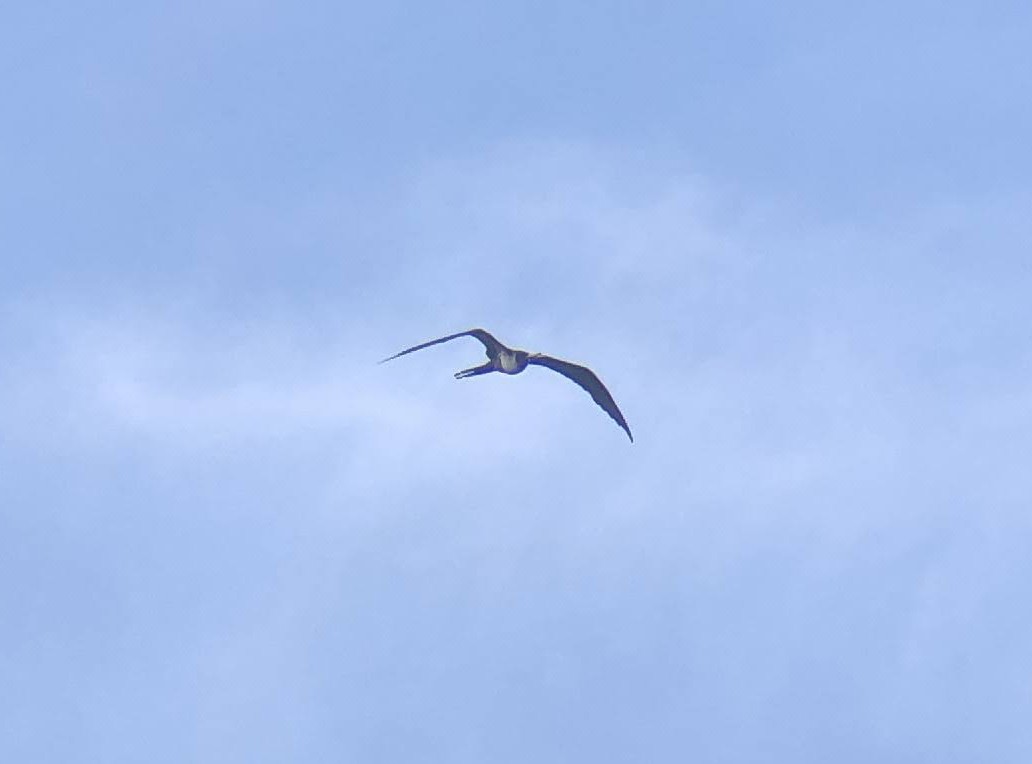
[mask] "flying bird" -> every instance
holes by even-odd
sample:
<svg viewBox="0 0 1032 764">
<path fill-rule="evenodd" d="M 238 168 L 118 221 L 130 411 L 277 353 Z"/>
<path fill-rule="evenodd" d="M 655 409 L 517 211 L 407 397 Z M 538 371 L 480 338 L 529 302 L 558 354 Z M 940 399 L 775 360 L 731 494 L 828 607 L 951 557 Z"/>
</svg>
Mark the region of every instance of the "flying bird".
<svg viewBox="0 0 1032 764">
<path fill-rule="evenodd" d="M 384 363 L 406 354 L 461 337 L 470 336 L 478 340 L 484 345 L 489 362 L 460 371 L 454 374 L 456 380 L 493 372 L 499 372 L 512 375 L 522 372 L 530 365 L 544 366 L 565 376 L 590 394 L 593 400 L 625 431 L 633 443 L 633 437 L 627 423 L 611 395 L 596 374 L 586 367 L 539 353 L 531 353 L 506 347 L 487 331 L 475 328 L 436 339 L 408 348 L 379 362 Z"/>
</svg>

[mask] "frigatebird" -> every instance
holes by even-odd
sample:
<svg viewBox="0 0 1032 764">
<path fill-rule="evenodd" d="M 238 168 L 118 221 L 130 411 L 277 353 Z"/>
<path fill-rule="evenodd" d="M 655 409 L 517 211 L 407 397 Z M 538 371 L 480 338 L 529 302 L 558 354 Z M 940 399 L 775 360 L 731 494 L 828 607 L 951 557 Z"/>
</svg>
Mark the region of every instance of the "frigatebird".
<svg viewBox="0 0 1032 764">
<path fill-rule="evenodd" d="M 589 393 L 594 401 L 625 431 L 633 443 L 633 437 L 627 423 L 611 395 L 596 374 L 586 367 L 546 355 L 508 348 L 483 329 L 475 328 L 429 341 L 406 349 L 379 362 L 383 363 L 409 353 L 465 336 L 474 337 L 484 345 L 489 360 L 486 364 L 462 370 L 454 374 L 456 380 L 493 372 L 515 375 L 525 370 L 528 365 L 544 366 L 557 372 L 571 380 Z"/>
</svg>

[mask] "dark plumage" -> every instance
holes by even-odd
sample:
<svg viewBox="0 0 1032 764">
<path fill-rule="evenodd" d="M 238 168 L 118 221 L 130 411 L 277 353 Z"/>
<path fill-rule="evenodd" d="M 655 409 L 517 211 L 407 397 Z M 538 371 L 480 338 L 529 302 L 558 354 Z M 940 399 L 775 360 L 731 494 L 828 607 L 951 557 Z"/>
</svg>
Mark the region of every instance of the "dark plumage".
<svg viewBox="0 0 1032 764">
<path fill-rule="evenodd" d="M 596 374 L 586 367 L 539 353 L 531 353 L 506 347 L 485 330 L 476 328 L 429 341 L 406 349 L 381 361 L 383 363 L 415 351 L 461 337 L 470 336 L 480 341 L 485 347 L 488 363 L 457 372 L 454 376 L 459 379 L 498 371 L 509 375 L 521 373 L 528 365 L 544 366 L 565 376 L 590 394 L 593 400 L 625 431 L 633 443 L 633 437 L 627 423 L 611 395 Z"/>
</svg>

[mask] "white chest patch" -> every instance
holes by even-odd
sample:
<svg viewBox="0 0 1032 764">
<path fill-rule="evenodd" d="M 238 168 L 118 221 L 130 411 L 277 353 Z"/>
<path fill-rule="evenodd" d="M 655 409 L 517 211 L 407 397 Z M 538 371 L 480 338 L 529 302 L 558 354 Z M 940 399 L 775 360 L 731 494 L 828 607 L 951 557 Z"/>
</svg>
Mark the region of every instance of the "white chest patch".
<svg viewBox="0 0 1032 764">
<path fill-rule="evenodd" d="M 518 366 L 517 361 L 514 354 L 502 352 L 499 356 L 499 362 L 502 371 L 506 373 L 512 373 L 516 371 Z"/>
</svg>

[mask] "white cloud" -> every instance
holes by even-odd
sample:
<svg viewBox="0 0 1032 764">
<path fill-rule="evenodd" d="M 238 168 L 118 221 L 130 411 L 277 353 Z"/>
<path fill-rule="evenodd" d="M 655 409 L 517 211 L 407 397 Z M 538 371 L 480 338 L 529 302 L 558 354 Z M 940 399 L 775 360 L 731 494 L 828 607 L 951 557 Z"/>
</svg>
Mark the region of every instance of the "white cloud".
<svg viewBox="0 0 1032 764">
<path fill-rule="evenodd" d="M 908 292 L 930 271 L 920 255 L 891 268 L 897 282 L 882 287 L 864 272 L 863 262 L 937 242 L 929 227 L 947 220 L 935 215 L 892 233 L 823 229 L 769 203 L 757 204 L 709 187 L 701 177 L 669 177 L 659 168 L 640 170 L 611 152 L 583 147 L 510 145 L 484 156 L 427 167 L 377 222 L 383 264 L 348 274 L 364 281 L 357 304 L 279 310 L 271 317 L 217 314 L 196 294 L 152 304 L 88 305 L 52 314 L 43 300 L 14 312 L 34 341 L 17 350 L 5 382 L 8 398 L 22 402 L 5 414 L 8 430 L 30 439 L 51 438 L 89 443 L 95 433 L 146 438 L 187 451 L 216 442 L 260 443 L 268 437 L 340 434 L 350 442 L 377 443 L 377 456 L 432 474 L 452 448 L 500 470 L 521 459 L 553 461 L 572 448 L 588 448 L 618 469 L 632 452 L 644 483 L 659 479 L 647 464 L 680 471 L 695 488 L 667 487 L 680 498 L 788 497 L 831 482 L 878 483 L 906 458 L 906 441 L 942 401 L 926 399 L 921 371 L 902 368 L 915 348 L 937 340 L 934 314 L 907 324 L 909 298 L 938 310 L 934 296 Z M 455 383 L 449 375 L 481 357 L 477 343 L 460 341 L 378 367 L 373 362 L 404 345 L 474 324 L 487 326 L 506 341 L 588 362 L 606 380 L 639 437 L 634 447 L 620 442 L 620 433 L 580 391 L 548 373 Z M 292 217 L 309 227 L 317 200 Z M 972 226 L 952 213 L 949 225 Z"/>
<path fill-rule="evenodd" d="M 799 678 L 849 687 L 850 711 L 896 744 L 912 733 L 885 721 L 884 708 L 910 708 L 926 698 L 917 683 L 978 635 L 970 625 L 997 606 L 990 590 L 959 586 L 941 561 L 920 556 L 935 533 L 951 533 L 959 511 L 971 511 L 991 529 L 1015 528 L 1015 510 L 1030 485 L 1019 447 L 1028 443 L 1026 395 L 1019 382 L 1003 384 L 1020 355 L 994 358 L 977 345 L 1000 326 L 983 302 L 970 302 L 966 264 L 940 269 L 938 225 L 974 232 L 983 213 L 932 215 L 884 230 L 838 229 L 707 186 L 704 179 L 635 171 L 604 150 L 518 146 L 426 169 L 360 239 L 374 248 L 357 264 L 337 229 L 351 302 L 296 302 L 267 315 L 233 314 L 195 294 L 146 304 L 79 305 L 55 312 L 51 297 L 11 309 L 11 323 L 27 341 L 12 348 L 0 384 L 9 405 L 0 415 L 7 444 L 89 459 L 97 447 L 200 465 L 251 452 L 263 455 L 245 470 L 218 473 L 218 492 L 233 482 L 271 487 L 280 476 L 255 475 L 255 464 L 299 485 L 284 490 L 291 513 L 273 512 L 278 531 L 303 537 L 303 561 L 283 551 L 282 601 L 303 600 L 287 630 L 292 644 L 313 644 L 338 663 L 330 669 L 374 679 L 403 663 L 418 685 L 478 664 L 491 638 L 506 638 L 525 651 L 552 649 L 571 694 L 602 666 L 648 647 L 643 674 L 667 661 L 717 690 L 724 720 L 738 718 L 738 692 L 801 734 L 814 730 L 777 712 Z M 482 358 L 476 341 L 458 341 L 379 366 L 375 361 L 409 344 L 477 324 L 506 341 L 588 362 L 608 384 L 636 434 L 633 446 L 581 390 L 545 371 L 456 382 L 450 374 Z M 208 675 L 241 680 L 279 658 L 277 643 L 233 632 Z M 1014 311 L 1022 285 L 1006 278 L 1014 264 L 1001 257 L 981 283 Z M 974 576 L 1001 547 L 1005 563 L 1019 562 L 1015 549 L 988 542 L 963 559 Z M 364 650 L 361 666 L 327 647 L 320 629 L 335 630 Z M 587 641 L 564 607 L 615 631 Z M 294 453 L 324 455 L 299 478 L 283 467 Z M 979 325 L 961 342 L 949 332 L 974 303 Z M 326 221 L 327 202 L 301 203 L 298 221 Z M 533 642 L 520 639 L 518 616 L 541 626 Z M 437 610 L 463 622 L 475 636 L 449 631 Z M 936 644 L 951 627 L 962 630 L 950 653 Z M 984 365 L 989 387 L 970 383 L 970 365 Z M 310 676 L 291 691 L 318 692 L 319 679 Z M 251 512 L 264 498 L 238 487 Z M 439 652 L 429 665 L 414 657 L 425 646 Z M 246 706 L 235 690 L 216 702 Z M 512 653 L 510 671 L 534 659 Z M 859 654 L 867 638 L 883 652 Z"/>
</svg>

